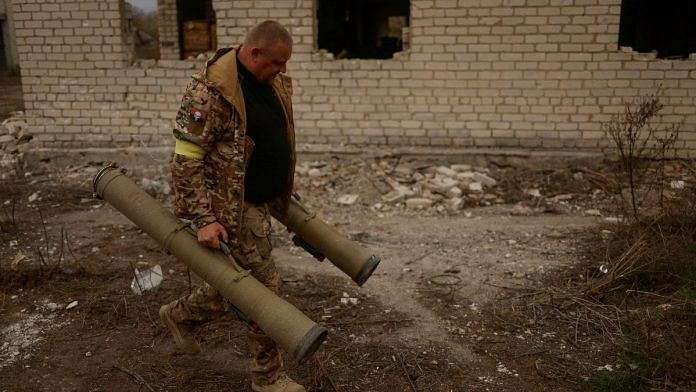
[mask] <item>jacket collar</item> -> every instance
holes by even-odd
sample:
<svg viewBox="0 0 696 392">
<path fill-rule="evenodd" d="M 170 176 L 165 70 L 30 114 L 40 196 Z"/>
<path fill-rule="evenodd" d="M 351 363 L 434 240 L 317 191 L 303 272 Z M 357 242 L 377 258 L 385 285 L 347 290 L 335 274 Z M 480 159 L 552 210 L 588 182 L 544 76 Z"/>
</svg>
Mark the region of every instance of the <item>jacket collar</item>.
<svg viewBox="0 0 696 392">
<path fill-rule="evenodd" d="M 244 98 L 240 83 L 239 83 L 236 59 L 237 48 L 227 48 L 219 49 L 211 59 L 207 61 L 203 74 L 204 78 L 209 82 L 213 84 L 222 95 L 237 111 L 240 115 L 244 124 L 246 124 L 246 112 L 244 102 Z"/>
<path fill-rule="evenodd" d="M 237 111 L 240 115 L 243 123 L 246 124 L 247 122 L 243 91 L 239 82 L 237 63 L 237 52 L 239 48 L 228 47 L 217 50 L 214 56 L 206 62 L 202 77 L 214 86 L 222 95 Z M 292 94 L 292 85 L 289 77 L 280 73 L 274 79 L 272 84 L 277 93 L 286 99 L 287 108 L 283 104 L 287 120 L 292 122 L 290 110 L 290 97 Z"/>
</svg>

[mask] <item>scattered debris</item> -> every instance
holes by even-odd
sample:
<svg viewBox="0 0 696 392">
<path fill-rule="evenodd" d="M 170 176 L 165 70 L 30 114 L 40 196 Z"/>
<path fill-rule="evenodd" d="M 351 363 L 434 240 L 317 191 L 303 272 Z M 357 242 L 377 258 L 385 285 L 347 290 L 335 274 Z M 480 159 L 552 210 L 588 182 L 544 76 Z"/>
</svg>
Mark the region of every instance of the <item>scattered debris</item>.
<svg viewBox="0 0 696 392">
<path fill-rule="evenodd" d="M 340 196 L 337 200 L 338 204 L 349 206 L 355 204 L 359 196 L 354 194 L 347 194 Z"/>
<path fill-rule="evenodd" d="M 347 293 L 343 292 L 342 296 L 340 299 L 340 303 L 346 305 L 346 304 L 357 305 L 359 302 L 358 298 L 352 297 Z"/>
<path fill-rule="evenodd" d="M 11 268 L 13 271 L 17 271 L 21 263 L 25 261 L 29 261 L 31 259 L 25 255 L 20 249 L 16 254 L 14 258 L 11 263 Z"/>
<path fill-rule="evenodd" d="M 586 210 L 585 213 L 588 216 L 597 216 L 597 217 L 602 215 L 600 211 L 597 209 L 588 209 L 590 210 Z"/>
<path fill-rule="evenodd" d="M 472 192 L 479 193 L 483 191 L 483 187 L 481 183 L 475 182 L 473 182 L 469 184 L 469 190 Z"/>
<path fill-rule="evenodd" d="M 24 152 L 28 151 L 31 147 L 33 143 L 28 143 L 34 138 L 28 132 L 28 126 L 24 112 L 19 111 L 10 113 L 10 117 L 4 120 L 0 125 L 0 179 L 6 179 L 14 177 L 20 174 Z"/>
<path fill-rule="evenodd" d="M 491 187 L 495 186 L 497 184 L 496 180 L 482 173 L 476 172 L 474 172 L 472 178 L 473 180 L 482 184 L 486 186 Z"/>
<path fill-rule="evenodd" d="M 45 334 L 54 329 L 58 329 L 65 324 L 56 320 L 57 314 L 51 310 L 51 304 L 47 299 L 36 303 L 36 310 L 33 312 L 21 312 L 12 316 L 18 320 L 0 330 L 0 339 L 3 343 L 0 346 L 0 369 L 12 365 L 18 361 L 31 359 L 32 354 L 36 348 L 37 344 L 43 341 Z"/>
<path fill-rule="evenodd" d="M 28 202 L 31 203 L 37 200 L 39 200 L 39 191 L 35 192 L 28 197 Z"/>
<path fill-rule="evenodd" d="M 412 209 L 421 209 L 430 208 L 434 202 L 430 199 L 424 198 L 412 198 L 407 200 L 406 199 L 406 204 L 407 208 Z"/>
<path fill-rule="evenodd" d="M 686 184 L 684 181 L 680 180 L 674 180 L 670 182 L 670 187 L 673 189 L 684 189 L 684 188 Z"/>
<path fill-rule="evenodd" d="M 134 277 L 131 283 L 130 287 L 133 293 L 140 295 L 145 291 L 150 290 L 160 285 L 163 279 L 163 273 L 160 265 L 158 264 L 153 267 L 145 270 L 140 270 L 136 268 L 134 271 Z"/>
<path fill-rule="evenodd" d="M 518 376 L 517 372 L 512 371 L 507 368 L 503 363 L 499 362 L 496 367 L 497 372 L 504 374 Z"/>
</svg>

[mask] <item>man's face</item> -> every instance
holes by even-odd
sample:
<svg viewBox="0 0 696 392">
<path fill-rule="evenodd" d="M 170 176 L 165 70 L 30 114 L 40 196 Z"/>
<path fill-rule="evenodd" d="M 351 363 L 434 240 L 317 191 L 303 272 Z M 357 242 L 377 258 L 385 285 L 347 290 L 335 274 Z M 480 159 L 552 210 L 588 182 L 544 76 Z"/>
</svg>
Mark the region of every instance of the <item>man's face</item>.
<svg viewBox="0 0 696 392">
<path fill-rule="evenodd" d="M 271 44 L 263 48 L 253 48 L 252 53 L 254 61 L 254 70 L 251 70 L 258 80 L 263 83 L 271 83 L 274 77 L 279 73 L 285 73 L 287 61 L 290 59 L 292 50 L 284 43 L 280 41 L 274 44 Z"/>
</svg>

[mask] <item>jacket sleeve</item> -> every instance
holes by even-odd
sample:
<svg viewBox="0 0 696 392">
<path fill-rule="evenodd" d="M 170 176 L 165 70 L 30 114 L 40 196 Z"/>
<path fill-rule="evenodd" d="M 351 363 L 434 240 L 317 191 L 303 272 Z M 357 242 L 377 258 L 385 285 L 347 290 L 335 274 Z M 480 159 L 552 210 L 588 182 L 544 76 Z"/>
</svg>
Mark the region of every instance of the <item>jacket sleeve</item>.
<svg viewBox="0 0 696 392">
<path fill-rule="evenodd" d="M 178 111 L 173 132 L 175 139 L 175 152 L 171 167 L 172 173 L 172 186 L 174 193 L 175 214 L 179 217 L 192 220 L 195 226 L 199 228 L 218 220 L 211 206 L 211 200 L 205 168 L 206 156 L 214 147 L 228 122 L 225 117 L 228 116 L 221 106 L 221 97 L 216 91 L 206 86 L 204 82 L 193 79 L 187 88 Z"/>
</svg>

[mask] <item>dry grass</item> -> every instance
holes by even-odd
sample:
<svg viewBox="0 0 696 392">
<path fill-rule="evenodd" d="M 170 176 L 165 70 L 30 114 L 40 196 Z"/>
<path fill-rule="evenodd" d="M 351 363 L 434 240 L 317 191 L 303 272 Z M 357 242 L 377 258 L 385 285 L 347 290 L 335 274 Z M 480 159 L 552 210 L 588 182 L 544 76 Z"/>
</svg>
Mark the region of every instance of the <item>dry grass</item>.
<svg viewBox="0 0 696 392">
<path fill-rule="evenodd" d="M 598 232 L 586 239 L 585 247 L 589 262 L 580 275 L 576 271 L 562 282 L 515 297 L 506 304 L 519 311 L 515 323 L 531 317 L 531 326 L 545 321 L 558 331 L 571 331 L 564 341 L 577 346 L 595 341 L 602 345 L 605 356 L 632 366 L 618 370 L 595 370 L 590 380 L 591 389 L 598 391 L 692 390 L 696 387 L 696 276 L 696 186 L 688 180 L 696 177 L 696 171 L 691 161 L 667 160 L 678 139 L 678 126 L 673 125 L 661 128 L 652 124 L 658 120 L 660 112 L 659 91 L 626 106 L 625 112 L 614 117 L 604 128 L 617 147 L 618 165 L 613 175 L 592 175 L 593 186 L 615 194 L 613 209 L 624 217 L 619 223 L 605 227 L 604 237 Z M 599 366 L 603 356 L 592 353 Z M 686 180 L 675 187 L 671 181 Z"/>
</svg>

